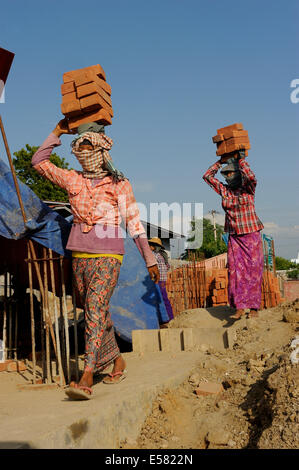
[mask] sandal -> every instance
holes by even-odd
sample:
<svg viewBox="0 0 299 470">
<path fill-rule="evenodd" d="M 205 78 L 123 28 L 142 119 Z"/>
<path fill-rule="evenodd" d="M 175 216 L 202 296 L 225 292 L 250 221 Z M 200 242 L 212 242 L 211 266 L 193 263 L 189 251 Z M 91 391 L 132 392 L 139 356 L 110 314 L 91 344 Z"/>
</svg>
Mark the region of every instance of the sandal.
<svg viewBox="0 0 299 470">
<path fill-rule="evenodd" d="M 119 371 L 114 373 L 110 373 L 107 375 L 113 378 L 119 376 L 118 379 L 114 380 L 107 380 L 107 378 L 103 380 L 103 383 L 108 384 L 117 384 L 119 383 L 126 378 L 127 371 L 125 368 L 123 371 Z"/>
<path fill-rule="evenodd" d="M 248 318 L 257 318 L 259 317 L 258 312 L 257 310 L 254 310 L 252 308 L 248 314 Z"/>
<path fill-rule="evenodd" d="M 229 317 L 229 318 L 239 320 L 237 319 L 241 319 L 241 317 L 245 315 L 245 311 L 243 310 L 237 310 L 237 312 Z"/>
<path fill-rule="evenodd" d="M 86 386 L 79 386 L 79 385 L 76 387 L 71 387 L 71 386 L 66 389 L 65 392 L 68 397 L 74 400 L 89 400 L 91 397 L 92 393 L 92 389 Z M 90 393 L 87 393 L 83 390 L 86 390 Z"/>
</svg>

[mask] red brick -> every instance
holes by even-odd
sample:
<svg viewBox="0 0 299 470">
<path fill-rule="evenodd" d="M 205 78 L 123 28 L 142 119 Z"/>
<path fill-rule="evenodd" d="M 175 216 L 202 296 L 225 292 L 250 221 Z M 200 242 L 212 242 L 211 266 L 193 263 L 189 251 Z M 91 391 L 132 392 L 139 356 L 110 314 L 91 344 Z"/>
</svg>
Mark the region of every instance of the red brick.
<svg viewBox="0 0 299 470">
<path fill-rule="evenodd" d="M 73 92 L 66 94 L 62 96 L 62 102 L 63 104 L 76 101 L 77 99 L 76 92 Z"/>
<path fill-rule="evenodd" d="M 225 133 L 232 130 L 243 130 L 243 126 L 242 123 L 236 123 L 219 129 L 217 129 L 217 134 L 223 134 L 225 138 Z"/>
<path fill-rule="evenodd" d="M 65 103 L 61 103 L 61 112 L 67 117 L 72 117 L 76 116 L 81 113 L 80 101 L 78 100 L 74 100 Z"/>
<path fill-rule="evenodd" d="M 91 95 L 89 95 L 80 99 L 80 104 L 82 112 L 86 113 L 87 112 L 98 110 L 99 108 L 103 108 L 107 110 L 111 117 L 113 117 L 113 111 L 112 109 L 99 94 L 95 93 Z"/>
<path fill-rule="evenodd" d="M 225 132 L 224 138 L 225 140 L 236 137 L 247 137 L 248 139 L 248 131 L 246 130 L 241 130 L 229 129 L 229 130 Z"/>
<path fill-rule="evenodd" d="M 61 86 L 61 91 L 62 95 L 68 94 L 74 92 L 75 92 L 75 85 L 74 81 L 69 81 L 71 82 L 63 83 Z"/>
<path fill-rule="evenodd" d="M 111 96 L 111 86 L 105 81 L 97 76 L 95 80 L 95 83 L 99 85 L 107 94 Z"/>
<path fill-rule="evenodd" d="M 105 109 L 101 108 L 100 110 L 95 112 L 82 115 L 74 118 L 70 118 L 68 121 L 68 125 L 70 130 L 75 130 L 79 127 L 78 126 L 84 123 L 95 121 L 99 121 L 103 123 L 105 125 L 110 125 L 112 124 L 112 120 L 110 115 L 109 114 Z"/>
<path fill-rule="evenodd" d="M 197 395 L 202 396 L 213 395 L 217 395 L 225 391 L 222 385 L 223 384 L 208 382 L 201 382 L 198 387 L 195 391 Z"/>
<path fill-rule="evenodd" d="M 7 364 L 7 366 L 6 370 L 9 372 L 18 372 L 25 371 L 27 368 L 25 364 L 21 361 L 12 361 Z"/>
<path fill-rule="evenodd" d="M 213 142 L 216 143 L 222 142 L 224 139 L 224 138 L 223 134 L 217 134 L 216 136 L 212 137 Z"/>
<path fill-rule="evenodd" d="M 67 72 L 63 74 L 63 82 L 66 83 L 71 81 L 74 80 L 77 75 L 77 77 L 82 74 L 82 72 L 87 72 L 91 71 L 104 80 L 106 80 L 105 72 L 99 64 L 91 66 Z"/>
<path fill-rule="evenodd" d="M 78 87 L 77 90 L 77 96 L 79 99 L 92 94 L 97 93 L 103 98 L 110 107 L 112 107 L 112 103 L 111 98 L 96 82 L 92 82 Z"/>
<path fill-rule="evenodd" d="M 246 149 L 246 150 L 250 149 L 250 146 L 249 139 L 245 137 L 236 137 L 224 141 L 219 144 L 217 144 L 217 149 L 216 154 L 219 156 L 223 155 L 227 153 L 231 153 L 238 150 L 242 149 Z"/>
</svg>

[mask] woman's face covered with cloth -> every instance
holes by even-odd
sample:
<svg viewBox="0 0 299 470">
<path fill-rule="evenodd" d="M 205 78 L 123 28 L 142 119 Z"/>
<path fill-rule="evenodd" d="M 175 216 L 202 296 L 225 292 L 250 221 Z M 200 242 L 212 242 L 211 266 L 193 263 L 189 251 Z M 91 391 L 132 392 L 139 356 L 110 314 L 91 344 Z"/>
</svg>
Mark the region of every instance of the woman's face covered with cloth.
<svg viewBox="0 0 299 470">
<path fill-rule="evenodd" d="M 113 140 L 104 134 L 104 127 L 96 123 L 88 123 L 78 127 L 79 136 L 71 143 L 72 152 L 76 157 L 83 169 L 83 176 L 90 179 L 98 178 L 102 178 L 108 175 L 111 175 L 119 180 L 124 179 L 123 174 L 116 169 L 109 154 L 109 150 L 112 148 Z"/>
</svg>

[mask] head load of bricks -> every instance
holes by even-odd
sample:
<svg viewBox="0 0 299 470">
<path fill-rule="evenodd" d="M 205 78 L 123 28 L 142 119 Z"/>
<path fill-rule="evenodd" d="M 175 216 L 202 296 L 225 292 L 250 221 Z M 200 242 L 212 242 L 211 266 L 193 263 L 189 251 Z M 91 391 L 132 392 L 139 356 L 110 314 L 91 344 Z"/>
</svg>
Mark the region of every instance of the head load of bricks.
<svg viewBox="0 0 299 470">
<path fill-rule="evenodd" d="M 111 87 L 106 81 L 106 75 L 101 65 L 97 64 L 92 66 L 67 72 L 63 74 L 63 83 L 61 86 L 62 99 L 61 108 L 62 113 L 67 118 L 70 131 L 76 132 L 78 127 L 82 124 L 89 122 L 99 122 L 104 125 L 111 125 L 112 121 L 113 113 L 111 97 Z"/>
<path fill-rule="evenodd" d="M 245 150 L 245 155 L 248 156 L 248 151 L 250 148 L 250 144 L 248 135 L 248 131 L 244 130 L 242 123 L 237 123 L 221 128 L 217 130 L 217 135 L 212 138 L 213 142 L 216 143 L 217 147 L 216 156 L 222 156 L 226 154 L 236 152 L 241 149 Z"/>
</svg>

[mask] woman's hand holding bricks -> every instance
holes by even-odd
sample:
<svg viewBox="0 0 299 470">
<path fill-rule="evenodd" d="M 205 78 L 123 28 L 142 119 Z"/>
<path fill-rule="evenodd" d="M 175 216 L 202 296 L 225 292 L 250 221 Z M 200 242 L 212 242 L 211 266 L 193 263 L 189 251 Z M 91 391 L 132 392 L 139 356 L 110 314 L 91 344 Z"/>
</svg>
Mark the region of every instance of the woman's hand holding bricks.
<svg viewBox="0 0 299 470">
<path fill-rule="evenodd" d="M 53 131 L 54 134 L 58 137 L 59 137 L 63 134 L 72 134 L 75 132 L 71 132 L 68 127 L 68 123 L 66 118 L 65 118 L 61 120 L 60 120 Z"/>
</svg>

